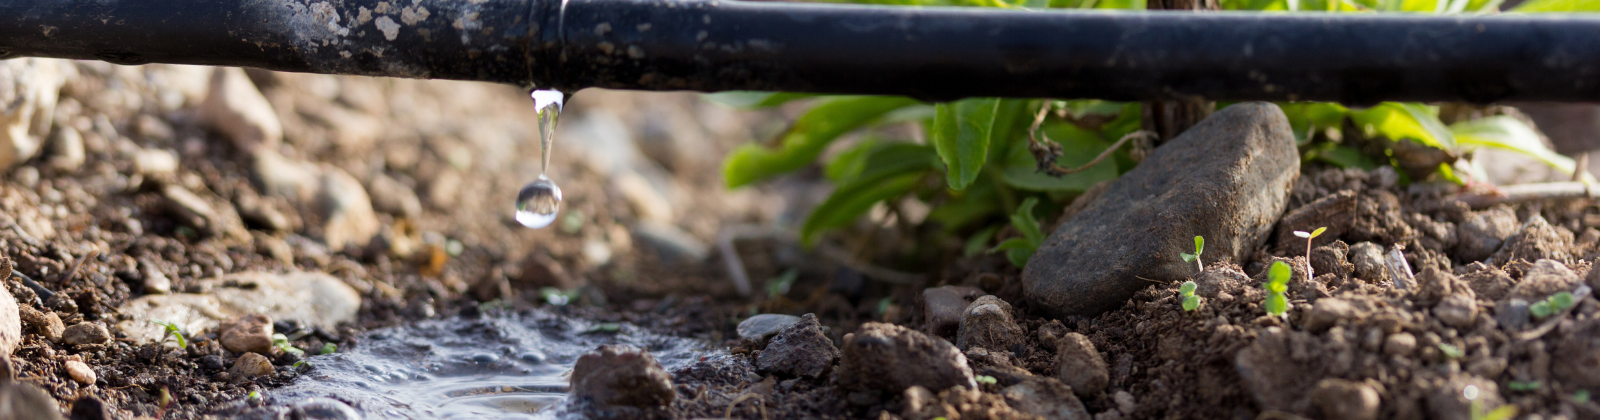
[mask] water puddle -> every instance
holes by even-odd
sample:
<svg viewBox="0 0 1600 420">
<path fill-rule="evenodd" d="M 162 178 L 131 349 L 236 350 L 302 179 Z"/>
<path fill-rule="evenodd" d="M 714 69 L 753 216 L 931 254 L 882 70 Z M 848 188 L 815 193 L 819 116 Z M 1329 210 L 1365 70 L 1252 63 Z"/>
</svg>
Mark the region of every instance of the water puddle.
<svg viewBox="0 0 1600 420">
<path fill-rule="evenodd" d="M 308 358 L 313 367 L 288 386 L 264 392 L 266 406 L 301 411 L 303 418 L 350 418 L 353 413 L 364 419 L 552 419 L 558 417 L 567 388 L 567 374 L 578 356 L 603 344 L 625 344 L 648 350 L 670 371 L 700 356 L 704 346 L 693 340 L 649 333 L 628 325 L 604 324 L 561 317 L 537 310 L 480 319 L 428 320 L 411 325 L 371 331 L 359 338 L 357 344 L 337 353 Z"/>
</svg>

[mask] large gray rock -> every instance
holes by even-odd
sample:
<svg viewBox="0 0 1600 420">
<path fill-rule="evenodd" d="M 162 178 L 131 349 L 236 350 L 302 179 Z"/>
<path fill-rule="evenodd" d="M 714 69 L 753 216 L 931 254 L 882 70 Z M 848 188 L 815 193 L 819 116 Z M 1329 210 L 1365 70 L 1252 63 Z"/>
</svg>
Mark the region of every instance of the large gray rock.
<svg viewBox="0 0 1600 420">
<path fill-rule="evenodd" d="M 280 274 L 260 272 L 244 272 L 195 282 L 197 287 L 209 291 L 202 294 L 178 293 L 162 295 L 147 295 L 130 300 L 117 310 L 130 317 L 116 325 L 138 344 L 164 341 L 163 327 L 151 321 L 159 321 L 177 324 L 182 330 L 193 333 L 215 329 L 225 321 L 251 313 L 259 313 L 272 320 L 290 320 L 331 330 L 341 323 L 353 320 L 361 305 L 361 296 L 357 291 L 337 278 L 323 273 L 295 272 Z"/>
<path fill-rule="evenodd" d="M 1299 157 L 1287 119 L 1279 108 L 1269 103 L 1241 103 L 1223 109 L 1154 151 L 1141 164 L 1117 180 L 1096 200 L 1060 226 L 1030 259 L 1023 272 L 1024 291 L 1035 306 L 1052 316 L 1093 315 L 1114 309 L 1154 281 L 1174 281 L 1195 275 L 1195 264 L 1183 262 L 1179 254 L 1192 251 L 1193 236 L 1205 236 L 1204 262 L 1239 261 L 1266 240 L 1283 210 L 1299 170 Z"/>
</svg>

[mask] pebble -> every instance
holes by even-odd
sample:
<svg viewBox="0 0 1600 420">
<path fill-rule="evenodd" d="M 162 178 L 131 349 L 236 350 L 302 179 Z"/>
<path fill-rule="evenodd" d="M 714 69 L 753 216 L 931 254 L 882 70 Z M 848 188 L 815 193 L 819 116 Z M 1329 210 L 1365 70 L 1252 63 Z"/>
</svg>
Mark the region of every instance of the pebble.
<svg viewBox="0 0 1600 420">
<path fill-rule="evenodd" d="M 40 139 L 50 133 L 52 117 L 64 79 L 64 63 L 57 60 L 34 58 L 20 58 L 0 62 L 0 104 L 4 104 L 4 109 L 0 113 L 0 169 L 10 168 L 32 158 L 41 148 Z"/>
<path fill-rule="evenodd" d="M 1490 258 L 1491 265 L 1501 265 L 1512 260 L 1513 258 L 1534 261 L 1545 259 L 1553 260 L 1565 263 L 1572 260 L 1573 233 L 1565 228 L 1552 226 L 1542 216 L 1535 214 L 1521 226 L 1518 232 L 1507 238 L 1500 248 Z"/>
<path fill-rule="evenodd" d="M 62 337 L 62 342 L 71 345 L 89 345 L 106 343 L 111 337 L 107 328 L 95 322 L 83 322 L 67 327 L 64 331 Z"/>
<path fill-rule="evenodd" d="M 1091 420 L 1092 418 L 1083 404 L 1073 393 L 1073 389 L 1053 378 L 1037 378 L 1004 388 L 1000 393 L 1011 407 L 1019 411 L 1049 419 L 1080 420 Z"/>
<path fill-rule="evenodd" d="M 174 211 L 185 224 L 211 237 L 248 238 L 248 232 L 244 227 L 241 219 L 231 206 L 219 199 L 212 201 L 177 184 L 167 184 L 162 187 L 162 195 L 170 209 Z"/>
<path fill-rule="evenodd" d="M 758 342 L 764 342 L 769 338 L 777 334 L 780 330 L 800 322 L 802 318 L 797 316 L 782 314 L 758 314 L 740 322 L 736 328 L 736 332 L 741 338 Z"/>
<path fill-rule="evenodd" d="M 956 338 L 965 309 L 975 300 L 985 293 L 981 290 L 973 287 L 957 286 L 941 286 L 923 290 L 924 316 L 929 334 L 950 339 Z"/>
<path fill-rule="evenodd" d="M 1455 253 L 1462 261 L 1481 261 L 1489 257 L 1500 247 L 1504 240 L 1516 232 L 1518 225 L 1516 215 L 1509 207 L 1497 207 L 1469 214 L 1464 221 L 1456 226 L 1457 238 Z"/>
<path fill-rule="evenodd" d="M 417 194 L 412 188 L 389 176 L 380 173 L 373 175 L 368 185 L 373 208 L 378 211 L 400 217 L 415 219 L 420 218 L 422 211 L 422 206 Z"/>
<path fill-rule="evenodd" d="M 1340 320 L 1365 318 L 1365 313 L 1357 308 L 1348 301 L 1340 298 L 1323 298 L 1316 301 L 1305 322 L 1305 329 L 1315 332 L 1321 332 L 1336 325 Z"/>
<path fill-rule="evenodd" d="M 274 368 L 270 360 L 263 355 L 251 352 L 252 353 L 245 353 L 237 359 L 229 370 L 229 375 L 236 380 L 242 380 L 259 376 L 268 375 L 274 373 Z"/>
<path fill-rule="evenodd" d="M 178 171 L 180 164 L 179 158 L 175 152 L 169 150 L 156 148 L 145 148 L 138 151 L 134 157 L 134 164 L 135 172 L 148 178 L 162 178 L 174 176 Z"/>
<path fill-rule="evenodd" d="M 252 158 L 252 167 L 251 172 L 253 180 L 265 195 L 284 198 L 291 202 L 302 203 L 312 199 L 320 188 L 321 168 L 313 164 L 288 158 L 272 150 L 263 148 L 254 150 L 251 154 Z"/>
<path fill-rule="evenodd" d="M 1313 390 L 1311 396 L 1312 402 L 1321 412 L 1325 418 L 1332 419 L 1359 420 L 1374 420 L 1378 417 L 1381 400 L 1379 394 L 1371 386 L 1364 383 L 1334 378 L 1328 378 L 1320 381 Z"/>
<path fill-rule="evenodd" d="M 244 272 L 194 282 L 196 288 L 211 291 L 205 294 L 176 293 L 163 295 L 145 295 L 127 302 L 117 311 L 130 317 L 118 323 L 118 328 L 138 343 L 159 342 L 163 337 L 163 328 L 150 322 L 156 320 L 175 323 L 187 331 L 203 331 L 215 328 L 225 321 L 248 313 L 259 313 L 273 320 L 293 320 L 303 325 L 332 330 L 340 323 L 354 320 L 362 301 L 359 293 L 339 279 L 323 273 L 305 272 L 275 273 L 257 272 Z M 250 285 L 254 287 L 241 287 L 237 285 Z"/>
<path fill-rule="evenodd" d="M 796 322 L 781 329 L 756 359 L 756 367 L 762 371 L 779 373 L 784 375 L 814 378 L 822 377 L 830 369 L 840 353 L 831 340 L 824 334 L 821 326 L 814 315 L 807 313 Z"/>
<path fill-rule="evenodd" d="M 272 341 L 273 325 L 270 318 L 257 312 L 241 316 L 219 325 L 217 329 L 220 344 L 229 351 L 235 353 L 241 353 L 250 352 L 264 354 L 271 354 L 273 349 Z"/>
<path fill-rule="evenodd" d="M 995 351 L 1007 351 L 1020 350 L 1019 346 L 1023 344 L 1023 331 L 1012 315 L 1012 306 L 1000 298 L 991 295 L 987 295 L 978 298 L 965 309 L 958 330 L 956 346 L 964 350 L 974 347 L 980 347 Z"/>
<path fill-rule="evenodd" d="M 1432 313 L 1447 325 L 1458 328 L 1469 328 L 1475 323 L 1477 316 L 1477 306 L 1474 299 L 1466 294 L 1458 293 L 1447 296 L 1438 303 L 1434 308 Z"/>
<path fill-rule="evenodd" d="M 85 385 L 91 385 L 95 383 L 97 379 L 97 375 L 88 365 L 83 362 L 75 360 L 69 360 L 65 362 L 65 369 L 69 377 L 75 381 Z"/>
<path fill-rule="evenodd" d="M 1371 283 L 1381 282 L 1388 278 L 1386 269 L 1383 260 L 1383 247 L 1371 242 L 1361 242 L 1351 246 L 1348 256 L 1354 268 L 1354 274 L 1359 278 Z"/>
<path fill-rule="evenodd" d="M 977 388 L 975 377 L 963 353 L 948 341 L 897 325 L 867 321 L 857 332 L 846 335 L 843 340 L 842 355 L 835 378 L 840 387 L 847 391 L 884 396 L 900 395 L 906 388 L 914 386 L 943 390 L 953 387 Z"/>
<path fill-rule="evenodd" d="M 1104 359 L 1087 337 L 1079 333 L 1071 332 L 1063 335 L 1057 339 L 1057 378 L 1072 388 L 1079 397 L 1090 398 L 1102 392 L 1109 383 L 1109 368 Z"/>
<path fill-rule="evenodd" d="M 1113 182 L 1103 194 L 1055 230 L 1024 267 L 1022 277 L 1023 291 L 1035 309 L 1048 316 L 1095 315 L 1120 307 L 1137 292 L 1148 287 L 1151 281 L 1176 281 L 1194 275 L 1195 265 L 1178 257 L 1184 251 L 1192 252 L 1193 236 L 1206 237 L 1206 261 L 1241 261 L 1267 240 L 1278 217 L 1282 215 L 1300 166 L 1293 133 L 1283 112 L 1271 103 L 1245 102 L 1224 108 L 1160 147 L 1137 166 Z"/>
<path fill-rule="evenodd" d="M 229 67 L 216 67 L 211 76 L 210 89 L 200 108 L 200 118 L 233 141 L 240 150 L 275 149 L 282 141 L 282 125 L 271 105 L 241 68 Z"/>
<path fill-rule="evenodd" d="M 42 321 L 38 327 L 38 331 L 48 340 L 52 342 L 59 342 L 63 337 L 66 327 L 58 314 L 51 312 L 42 315 Z"/>
<path fill-rule="evenodd" d="M 340 251 L 350 246 L 357 247 L 364 247 L 381 231 L 381 224 L 377 219 L 370 199 L 364 187 L 352 176 L 340 169 L 333 167 L 325 167 L 323 171 L 320 190 L 317 201 L 319 214 L 323 221 L 322 233 L 324 242 L 331 250 Z"/>
<path fill-rule="evenodd" d="M 0 359 L 12 353 L 22 341 L 22 324 L 17 301 L 5 287 L 0 287 Z M 0 266 L 10 267 L 10 263 L 0 264 Z"/>
<path fill-rule="evenodd" d="M 1408 356 L 1415 350 L 1418 344 L 1417 339 L 1413 334 L 1403 332 L 1388 335 L 1384 340 L 1382 349 L 1385 354 L 1392 356 Z"/>
<path fill-rule="evenodd" d="M 143 288 L 146 293 L 157 294 L 171 293 L 172 281 L 154 265 L 146 260 L 142 260 L 137 263 L 143 278 Z"/>
<path fill-rule="evenodd" d="M 68 172 L 75 171 L 82 167 L 86 160 L 86 151 L 82 135 L 74 128 L 69 125 L 59 125 L 55 128 L 55 132 L 51 139 L 51 156 L 48 162 L 51 167 L 57 171 Z"/>
<path fill-rule="evenodd" d="M 573 368 L 571 376 L 571 395 L 574 400 L 602 409 L 613 406 L 645 407 L 662 407 L 671 403 L 677 395 L 672 388 L 671 375 L 646 351 L 626 345 L 603 345 L 579 357 Z"/>
</svg>

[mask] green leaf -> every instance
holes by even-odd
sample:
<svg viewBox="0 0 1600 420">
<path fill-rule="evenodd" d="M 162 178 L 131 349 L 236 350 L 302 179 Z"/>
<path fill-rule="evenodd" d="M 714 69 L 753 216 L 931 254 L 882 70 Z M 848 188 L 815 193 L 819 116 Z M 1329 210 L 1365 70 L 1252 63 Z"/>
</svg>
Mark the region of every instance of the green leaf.
<svg viewBox="0 0 1600 420">
<path fill-rule="evenodd" d="M 1496 408 L 1485 414 L 1479 419 L 1483 420 L 1511 420 L 1517 415 L 1517 407 L 1512 404 L 1507 404 Z"/>
<path fill-rule="evenodd" d="M 1194 242 L 1195 254 L 1197 257 L 1203 253 L 1205 241 L 1203 237 L 1198 235 L 1194 237 Z"/>
<path fill-rule="evenodd" d="M 932 148 L 926 145 L 907 143 L 886 143 L 872 148 L 861 159 L 861 166 L 853 173 L 844 173 L 835 181 L 841 188 L 857 184 L 874 183 L 889 177 L 906 173 L 927 171 L 935 169 L 938 163 L 938 157 Z"/>
<path fill-rule="evenodd" d="M 757 109 L 774 107 L 794 100 L 818 96 L 814 94 L 804 93 L 782 92 L 736 91 L 727 91 L 717 93 L 703 94 L 702 98 L 712 102 L 739 109 Z"/>
<path fill-rule="evenodd" d="M 1282 261 L 1275 261 L 1269 269 L 1268 277 L 1270 290 L 1270 285 L 1286 285 L 1290 279 L 1292 274 L 1291 267 Z"/>
<path fill-rule="evenodd" d="M 1193 281 L 1186 281 L 1180 285 L 1180 295 L 1185 296 L 1193 296 L 1197 288 L 1197 284 Z"/>
<path fill-rule="evenodd" d="M 1537 302 L 1529 306 L 1529 312 L 1536 318 L 1545 318 L 1551 316 L 1555 311 L 1555 309 L 1551 307 L 1550 303 L 1546 300 Z"/>
<path fill-rule="evenodd" d="M 1324 233 L 1327 229 L 1327 227 L 1319 227 L 1310 233 L 1310 238 L 1307 239 L 1313 239 L 1319 236 Z"/>
<path fill-rule="evenodd" d="M 1179 253 L 1184 262 L 1193 262 L 1198 256 L 1198 255 L 1186 253 Z"/>
<path fill-rule="evenodd" d="M 1600 0 L 1530 0 L 1510 10 L 1510 12 L 1534 13 L 1589 12 L 1600 12 Z"/>
<path fill-rule="evenodd" d="M 1036 250 L 1020 249 L 1007 250 L 1007 259 L 1016 267 L 1025 267 L 1027 262 Z"/>
<path fill-rule="evenodd" d="M 969 237 L 964 245 L 963 255 L 967 257 L 973 257 L 978 255 L 983 252 L 988 242 L 994 238 L 1002 226 L 1000 225 L 992 225 L 981 230 Z"/>
<path fill-rule="evenodd" d="M 1564 310 L 1572 307 L 1575 305 L 1574 296 L 1569 292 L 1558 292 L 1550 297 L 1549 300 L 1553 310 Z"/>
<path fill-rule="evenodd" d="M 1314 102 L 1291 102 L 1278 104 L 1290 122 L 1291 128 L 1299 143 L 1303 143 L 1308 140 L 1310 134 L 1331 128 L 1335 129 L 1340 128 L 1344 119 L 1349 114 L 1349 109 L 1336 103 Z"/>
<path fill-rule="evenodd" d="M 932 141 L 939 156 L 946 166 L 947 179 L 950 189 L 962 190 L 968 187 L 976 178 L 987 161 L 991 134 L 1000 100 L 991 98 L 976 98 L 937 105 Z"/>
<path fill-rule="evenodd" d="M 1424 145 L 1445 150 L 1454 150 L 1456 145 L 1453 133 L 1439 120 L 1437 107 L 1413 103 L 1385 102 L 1365 110 L 1352 112 L 1350 116 L 1353 122 L 1365 132 L 1368 137 L 1386 137 L 1395 141 L 1410 139 Z"/>
<path fill-rule="evenodd" d="M 1193 311 L 1197 309 L 1200 303 L 1201 299 L 1200 297 L 1191 294 L 1184 297 L 1182 301 L 1182 306 L 1185 311 Z"/>
<path fill-rule="evenodd" d="M 1463 151 L 1472 151 L 1484 148 L 1493 148 L 1516 152 L 1539 160 L 1570 175 L 1576 168 L 1575 160 L 1559 154 L 1545 147 L 1538 134 L 1524 123 L 1510 116 L 1493 116 L 1491 117 L 1458 123 L 1449 127 Z"/>
<path fill-rule="evenodd" d="M 1289 302 L 1283 293 L 1270 293 L 1263 304 L 1263 309 L 1269 314 L 1275 316 L 1281 316 L 1285 314 L 1289 308 Z"/>
<path fill-rule="evenodd" d="M 880 142 L 871 140 L 865 140 L 839 154 L 824 167 L 824 177 L 838 184 L 842 179 L 851 178 L 863 171 L 866 166 L 866 160 L 873 150 L 880 146 Z"/>
<path fill-rule="evenodd" d="M 965 191 L 950 191 L 950 197 L 936 204 L 927 216 L 927 220 L 937 223 L 947 231 L 952 232 L 1003 214 L 1000 198 L 995 183 L 986 181 L 976 183 Z"/>
<path fill-rule="evenodd" d="M 1103 181 L 1114 179 L 1119 175 L 1118 164 L 1112 159 L 1106 159 L 1095 166 L 1083 171 L 1058 177 L 1039 172 L 1036 159 L 1024 144 L 1010 149 L 1001 166 L 1001 179 L 1007 184 L 1022 190 L 1052 192 L 1082 192 Z M 1041 130 L 1049 139 L 1062 145 L 1063 155 L 1056 160 L 1058 166 L 1077 168 L 1091 161 L 1112 144 L 1093 132 L 1069 123 L 1046 124 Z"/>
<path fill-rule="evenodd" d="M 854 184 L 836 189 L 834 193 L 810 213 L 802 228 L 801 233 L 802 242 L 809 245 L 815 243 L 818 234 L 824 230 L 847 225 L 866 212 L 879 202 L 905 194 L 915 187 L 922 173 L 908 173 L 887 178 L 879 182 Z"/>
<path fill-rule="evenodd" d="M 1331 143 L 1322 143 L 1320 146 L 1308 152 L 1309 156 L 1314 159 L 1333 164 L 1342 168 L 1357 168 L 1370 171 L 1378 166 L 1376 162 L 1355 148 Z"/>
<path fill-rule="evenodd" d="M 1043 244 L 1045 237 L 1038 222 L 1033 215 L 1033 208 L 1038 204 L 1038 200 L 1034 197 L 1028 197 L 1019 206 L 1016 214 L 1011 216 L 1012 225 L 1021 233 L 1028 242 L 1036 247 Z"/>
<path fill-rule="evenodd" d="M 724 166 L 724 177 L 730 189 L 797 170 L 811 164 L 833 140 L 846 133 L 861 127 L 896 109 L 917 103 L 911 99 L 899 97 L 857 96 L 827 98 L 804 114 L 782 137 L 777 150 L 756 144 L 745 144 L 731 152 Z"/>
</svg>

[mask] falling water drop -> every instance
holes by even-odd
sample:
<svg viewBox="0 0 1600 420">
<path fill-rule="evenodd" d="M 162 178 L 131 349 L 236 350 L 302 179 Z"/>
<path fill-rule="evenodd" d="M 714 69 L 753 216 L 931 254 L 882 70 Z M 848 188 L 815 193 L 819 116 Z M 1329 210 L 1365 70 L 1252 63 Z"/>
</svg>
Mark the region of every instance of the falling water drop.
<svg viewBox="0 0 1600 420">
<path fill-rule="evenodd" d="M 554 136 L 555 127 L 566 96 L 563 92 L 552 90 L 536 90 L 531 93 L 539 116 L 541 143 L 541 170 L 539 178 L 523 187 L 517 196 L 515 219 L 521 224 L 529 228 L 539 229 L 550 225 L 556 218 L 562 198 L 561 190 L 547 175 Z"/>
</svg>

